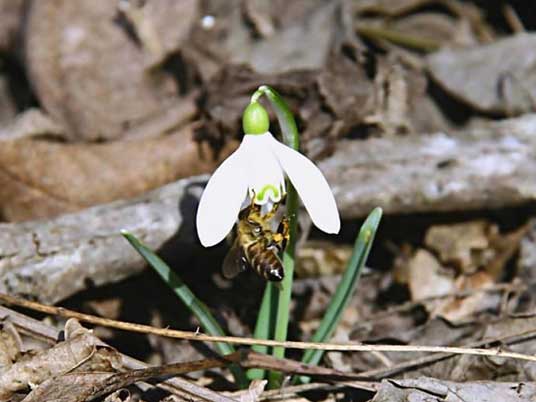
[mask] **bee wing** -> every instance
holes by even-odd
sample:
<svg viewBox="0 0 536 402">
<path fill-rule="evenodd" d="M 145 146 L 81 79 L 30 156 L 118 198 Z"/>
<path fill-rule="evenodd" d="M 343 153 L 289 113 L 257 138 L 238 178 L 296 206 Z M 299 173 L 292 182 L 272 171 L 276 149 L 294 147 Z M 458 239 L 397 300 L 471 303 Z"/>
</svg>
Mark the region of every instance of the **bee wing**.
<svg viewBox="0 0 536 402">
<path fill-rule="evenodd" d="M 228 279 L 231 279 L 237 275 L 241 272 L 247 269 L 249 265 L 245 256 L 243 249 L 236 240 L 235 242 L 227 254 L 223 262 L 222 269 L 223 276 Z"/>
</svg>

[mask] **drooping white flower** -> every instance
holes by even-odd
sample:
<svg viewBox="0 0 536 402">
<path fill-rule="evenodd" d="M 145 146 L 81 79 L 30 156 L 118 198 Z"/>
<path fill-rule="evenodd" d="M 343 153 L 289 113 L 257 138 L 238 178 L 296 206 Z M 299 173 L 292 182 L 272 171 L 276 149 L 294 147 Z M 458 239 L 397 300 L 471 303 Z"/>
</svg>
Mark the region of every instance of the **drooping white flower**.
<svg viewBox="0 0 536 402">
<path fill-rule="evenodd" d="M 340 228 L 340 218 L 332 192 L 321 171 L 305 156 L 276 140 L 268 130 L 269 120 L 266 111 L 260 104 L 253 102 L 245 110 L 243 123 L 245 134 L 239 148 L 220 165 L 210 179 L 201 197 L 196 220 L 198 235 L 202 244 L 207 247 L 217 244 L 231 231 L 240 210 L 249 194 L 257 205 L 269 205 L 281 201 L 286 192 L 285 185 L 285 175 L 289 178 L 301 199 L 315 226 L 327 233 L 338 233 Z"/>
</svg>

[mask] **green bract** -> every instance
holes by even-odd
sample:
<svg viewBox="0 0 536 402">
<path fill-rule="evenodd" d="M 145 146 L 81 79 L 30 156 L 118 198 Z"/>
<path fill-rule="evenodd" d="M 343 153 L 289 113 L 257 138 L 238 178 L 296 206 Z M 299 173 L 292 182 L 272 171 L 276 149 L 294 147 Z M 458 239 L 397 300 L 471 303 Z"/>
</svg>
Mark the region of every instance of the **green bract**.
<svg viewBox="0 0 536 402">
<path fill-rule="evenodd" d="M 269 117 L 267 112 L 263 106 L 257 102 L 253 102 L 248 105 L 244 111 L 243 116 L 243 129 L 245 134 L 263 134 L 269 131 Z"/>
</svg>

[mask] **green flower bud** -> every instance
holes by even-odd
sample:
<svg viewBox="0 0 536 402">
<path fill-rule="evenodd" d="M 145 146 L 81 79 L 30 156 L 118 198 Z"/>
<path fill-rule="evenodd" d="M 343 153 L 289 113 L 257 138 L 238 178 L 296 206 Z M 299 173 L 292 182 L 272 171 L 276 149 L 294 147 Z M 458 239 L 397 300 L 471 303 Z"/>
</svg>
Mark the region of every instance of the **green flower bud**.
<svg viewBox="0 0 536 402">
<path fill-rule="evenodd" d="M 257 102 L 253 102 L 248 105 L 244 111 L 243 116 L 243 129 L 245 134 L 263 134 L 269 131 L 269 117 L 267 112 L 261 104 Z"/>
</svg>

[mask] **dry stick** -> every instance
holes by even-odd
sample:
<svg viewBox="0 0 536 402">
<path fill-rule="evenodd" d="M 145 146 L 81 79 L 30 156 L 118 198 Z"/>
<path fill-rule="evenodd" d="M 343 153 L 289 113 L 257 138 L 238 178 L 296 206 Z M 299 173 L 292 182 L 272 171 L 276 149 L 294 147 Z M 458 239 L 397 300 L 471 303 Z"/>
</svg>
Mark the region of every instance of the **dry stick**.
<svg viewBox="0 0 536 402">
<path fill-rule="evenodd" d="M 124 388 L 134 383 L 151 379 L 157 377 L 168 375 L 174 376 L 191 372 L 196 371 L 214 368 L 224 367 L 230 362 L 240 360 L 240 353 L 236 351 L 233 355 L 229 355 L 224 359 L 220 358 L 206 359 L 181 363 L 176 363 L 160 366 L 150 367 L 112 374 L 98 385 L 102 388 L 100 390 L 91 394 L 92 399 L 106 395 L 119 389 Z M 234 400 L 225 396 L 217 396 L 219 402 L 229 402 Z M 214 396 L 208 400 L 213 400 Z"/>
<path fill-rule="evenodd" d="M 431 346 L 394 345 L 368 345 L 352 343 L 324 343 L 289 341 L 282 342 L 278 341 L 226 336 L 211 336 L 194 332 L 151 327 L 151 326 L 120 321 L 103 318 L 70 310 L 64 308 L 50 306 L 25 300 L 4 294 L 0 294 L 0 300 L 8 304 L 19 306 L 48 314 L 77 319 L 77 320 L 93 324 L 132 332 L 152 334 L 168 337 L 195 341 L 216 342 L 226 342 L 230 344 L 276 346 L 301 350 L 312 349 L 335 351 L 343 351 L 370 352 L 374 351 L 385 352 L 418 352 L 441 353 L 459 354 L 485 356 L 499 357 L 536 362 L 536 356 L 506 351 L 474 348 Z"/>
<path fill-rule="evenodd" d="M 317 365 L 312 365 L 284 358 L 278 358 L 268 355 L 248 350 L 249 351 L 241 351 L 240 360 L 236 360 L 237 356 L 234 354 L 224 356 L 223 359 L 239 364 L 245 368 L 258 368 L 281 372 L 294 375 L 303 375 L 317 378 L 321 377 L 325 380 L 350 381 L 359 381 L 359 388 L 371 389 L 375 384 L 362 382 L 362 376 L 358 373 L 346 372 L 335 369 L 322 367 Z"/>
</svg>

